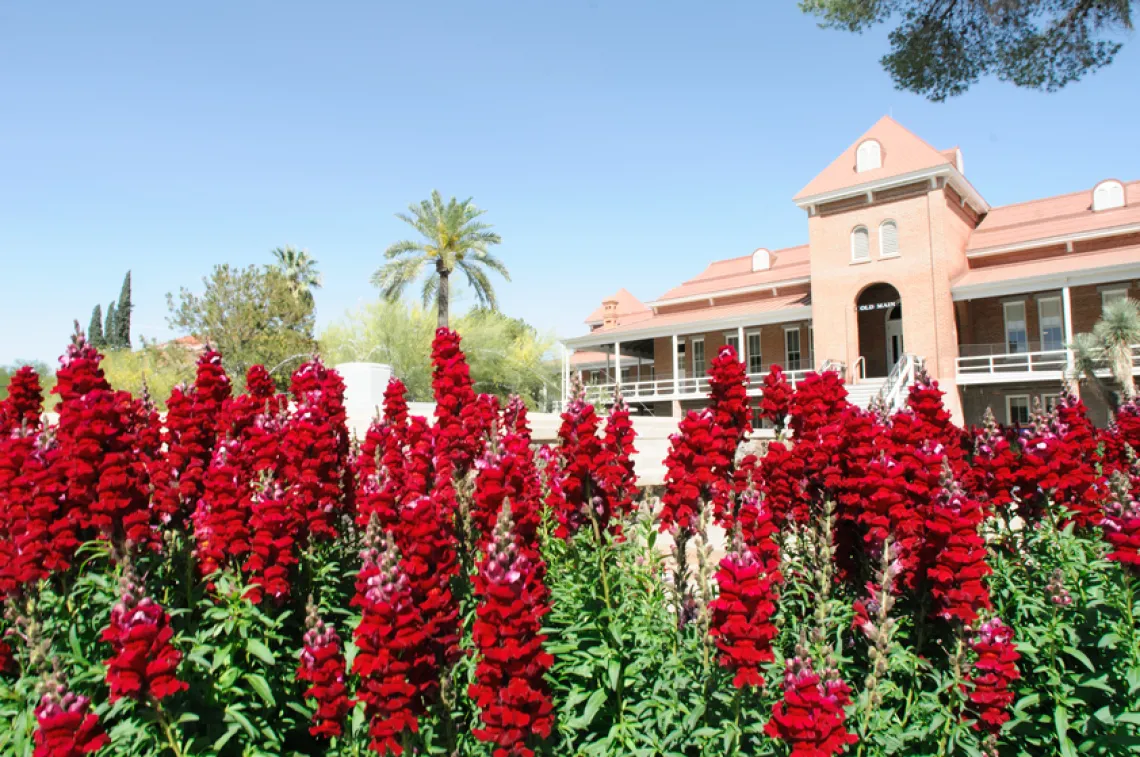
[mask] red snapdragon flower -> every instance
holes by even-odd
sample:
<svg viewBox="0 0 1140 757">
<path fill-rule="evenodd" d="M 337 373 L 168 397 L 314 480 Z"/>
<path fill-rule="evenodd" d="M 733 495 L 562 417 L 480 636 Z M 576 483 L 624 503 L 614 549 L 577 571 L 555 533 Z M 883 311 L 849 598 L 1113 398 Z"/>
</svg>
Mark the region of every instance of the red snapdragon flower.
<svg viewBox="0 0 1140 757">
<path fill-rule="evenodd" d="M 195 545 L 195 555 L 201 575 L 208 576 L 228 565 L 239 565 L 250 548 L 250 514 L 247 493 L 248 479 L 240 464 L 240 441 L 228 440 L 218 444 L 205 477 L 203 494 L 193 515 Z"/>
<path fill-rule="evenodd" d="M 1014 491 L 1017 485 L 1016 471 L 1018 462 L 1007 435 L 997 422 L 991 410 L 987 408 L 982 427 L 974 432 L 974 452 L 963 480 L 964 485 L 972 496 L 981 502 L 987 513 L 1004 512 L 1014 502 Z"/>
<path fill-rule="evenodd" d="M 335 523 L 336 517 L 346 506 L 347 450 L 342 450 L 340 430 L 334 416 L 327 407 L 323 388 L 305 394 L 287 423 L 280 447 L 283 461 L 282 475 L 288 504 L 301 518 L 304 535 L 312 539 L 335 539 L 337 534 Z"/>
<path fill-rule="evenodd" d="M 948 620 L 956 619 L 969 626 L 977 619 L 979 611 L 990 608 L 990 596 L 984 580 L 992 571 L 987 564 L 985 543 L 978 530 L 984 517 L 980 504 L 966 495 L 954 479 L 948 459 L 944 463 L 941 490 L 926 512 L 924 557 L 931 594 L 936 604 L 936 614 Z"/>
<path fill-rule="evenodd" d="M 319 616 L 317 608 L 310 598 L 307 616 L 307 630 L 303 638 L 303 646 L 296 680 L 310 684 L 303 696 L 316 702 L 316 707 L 310 732 L 314 737 L 329 738 L 342 735 L 344 721 L 354 704 L 347 694 L 346 675 L 346 664 L 339 637 L 334 627 L 326 624 Z"/>
<path fill-rule="evenodd" d="M 361 679 L 358 695 L 369 721 L 370 747 L 378 753 L 399 755 L 403 752 L 402 735 L 418 731 L 418 716 L 422 711 L 413 679 L 417 656 L 422 654 L 427 640 L 422 617 L 413 596 L 411 582 L 401 568 L 401 558 L 391 535 L 380 549 L 378 521 L 374 518 L 369 530 L 368 547 L 362 554 L 363 564 L 356 582 L 356 594 L 351 604 L 361 608 L 361 620 L 353 634 L 358 651 L 353 661 L 352 672 Z"/>
<path fill-rule="evenodd" d="M 87 697 L 73 693 L 62 683 L 52 682 L 35 709 L 37 728 L 34 735 L 35 745 L 33 757 L 78 757 L 95 752 L 109 744 L 110 740 L 103 730 L 96 714 L 90 711 L 90 701 Z"/>
<path fill-rule="evenodd" d="M 64 354 L 59 359 L 60 366 L 56 374 L 56 386 L 52 389 L 52 393 L 58 395 L 63 403 L 79 398 L 96 389 L 110 390 L 110 385 L 106 380 L 100 365 L 102 355 L 88 341 L 76 321 L 75 332 L 71 338 L 71 342 Z"/>
<path fill-rule="evenodd" d="M 1140 479 L 1136 471 L 1137 462 L 1130 467 L 1134 474 L 1131 478 L 1119 471 L 1113 473 L 1112 486 L 1113 496 L 1109 501 L 1104 520 L 1104 539 L 1112 546 L 1107 558 L 1120 563 L 1127 570 L 1134 573 L 1140 572 L 1140 504 L 1135 497 L 1136 489 L 1133 482 Z"/>
<path fill-rule="evenodd" d="M 718 458 L 716 447 L 714 418 L 710 410 L 706 409 L 701 411 L 690 411 L 680 422 L 679 431 L 670 436 L 671 446 L 665 462 L 665 484 L 658 516 L 659 528 L 662 532 L 674 529 L 690 532 L 695 530 L 702 510 L 712 498 L 714 487 L 720 479 L 713 468 Z"/>
<path fill-rule="evenodd" d="M 531 447 L 524 406 L 520 411 L 517 407 L 512 416 L 514 423 L 512 427 L 507 427 L 505 418 L 503 430 L 494 443 L 487 448 L 476 464 L 476 474 L 472 499 L 472 516 L 480 536 L 480 544 L 485 545 L 491 540 L 503 503 L 509 501 L 512 513 L 517 515 L 516 532 L 528 548 L 537 550 L 537 533 L 541 523 L 541 489 Z"/>
<path fill-rule="evenodd" d="M 259 603 L 267 596 L 278 602 L 282 602 L 290 596 L 291 588 L 289 573 L 292 566 L 297 564 L 296 540 L 300 525 L 298 514 L 288 505 L 283 489 L 277 484 L 267 480 L 251 497 L 249 526 L 252 534 L 249 543 L 248 557 L 241 569 L 248 574 L 250 586 L 246 596 L 255 604 Z"/>
<path fill-rule="evenodd" d="M 612 512 L 605 502 L 605 488 L 596 476 L 598 472 L 608 467 L 610 457 L 599 434 L 600 420 L 593 406 L 585 401 L 584 390 L 579 386 L 572 391 L 572 398 L 561 415 L 562 421 L 558 433 L 560 444 L 555 450 L 559 462 L 554 468 L 558 473 L 556 481 L 551 485 L 547 502 L 559 523 L 555 533 L 560 538 L 568 538 L 590 522 L 591 508 L 600 521 L 598 526 L 605 527 L 608 523 L 600 520 Z"/>
<path fill-rule="evenodd" d="M 471 730 L 477 738 L 495 745 L 494 757 L 533 757 L 535 742 L 549 737 L 554 721 L 552 697 L 544 676 L 553 664 L 553 657 L 543 650 L 542 618 L 549 612 L 548 593 L 541 578 L 545 571 L 540 559 L 524 546 L 514 532 L 509 507 L 502 507 L 493 540 L 474 580 L 475 592 L 480 601 L 473 626 L 473 640 L 479 656 L 475 682 L 469 685 L 468 693 L 479 708 L 483 727 Z"/>
<path fill-rule="evenodd" d="M 1009 708 L 1016 696 L 1009 686 L 1021 677 L 1016 664 L 1020 656 L 1014 647 L 1012 630 L 997 617 L 982 623 L 968 643 L 976 658 L 967 680 L 972 686 L 968 696 L 973 712 L 978 716 L 973 728 L 996 734 L 1000 731 L 1002 725 L 1010 719 Z"/>
<path fill-rule="evenodd" d="M 32 367 L 24 365 L 11 376 L 7 389 L 8 398 L 0 402 L 0 436 L 4 436 L 21 426 L 33 429 L 39 428 L 43 407 L 43 394 L 38 375 Z"/>
<path fill-rule="evenodd" d="M 720 591 L 719 596 L 708 605 L 711 612 L 710 632 L 720 651 L 720 664 L 734 672 L 733 684 L 738 688 L 763 685 L 764 681 L 760 669 L 763 664 L 773 660 L 772 643 L 778 631 L 772 620 L 776 610 L 776 586 L 780 579 L 778 568 L 778 550 L 751 550 L 738 530 L 733 539 L 731 550 L 721 561 L 715 577 Z M 756 504 L 751 526 L 755 530 L 763 520 L 770 523 L 770 516 L 760 502 Z M 761 538 L 771 543 L 771 534 Z"/>
<path fill-rule="evenodd" d="M 124 576 L 122 592 L 119 602 L 113 607 L 109 625 L 102 633 L 101 640 L 111 643 L 112 657 L 106 661 L 107 669 L 106 677 L 112 702 L 124 696 L 144 702 L 149 698 L 160 700 L 187 689 L 189 685 L 177 679 L 177 667 L 183 655 L 170 643 L 174 632 L 170 625 L 170 617 L 158 603 L 146 594 L 145 587 L 136 581 L 128 568 Z"/>
<path fill-rule="evenodd" d="M 764 496 L 766 505 L 771 511 L 773 520 L 779 528 L 790 522 L 806 524 L 810 516 L 809 505 L 804 489 L 804 466 L 802 458 L 792 453 L 788 445 L 779 441 L 769 442 L 766 454 L 758 460 L 756 475 L 760 490 Z"/>
<path fill-rule="evenodd" d="M 638 490 L 633 458 L 635 453 L 634 440 L 636 436 L 628 406 L 619 394 L 606 417 L 602 443 L 604 457 L 599 463 L 600 488 L 604 491 L 612 514 L 628 514 L 632 509 Z"/>
<path fill-rule="evenodd" d="M 927 442 L 931 442 L 941 445 L 954 476 L 958 478 L 963 474 L 965 465 L 966 436 L 963 430 L 952 422 L 951 414 L 945 407 L 942 398 L 945 394 L 939 387 L 937 381 L 931 378 L 924 368 L 920 367 L 916 373 L 915 380 L 908 391 L 907 406 L 911 411 L 918 427 L 918 436 Z"/>
<path fill-rule="evenodd" d="M 805 492 L 813 503 L 833 498 L 843 479 L 843 453 L 846 441 L 844 415 L 849 405 L 842 377 L 835 370 L 820 373 L 809 373 L 798 383 L 789 408 L 789 426 L 796 441 L 792 452 L 802 460 L 806 483 Z"/>
<path fill-rule="evenodd" d="M 773 424 L 778 431 L 782 431 L 790 410 L 793 391 L 780 365 L 772 365 L 763 380 L 762 393 L 759 404 L 759 415 Z"/>
<path fill-rule="evenodd" d="M 468 364 L 460 346 L 461 340 L 458 332 L 442 327 L 436 331 L 432 346 L 432 380 L 433 396 L 436 403 L 435 412 L 437 441 L 436 450 L 441 462 L 436 474 L 440 477 L 461 478 L 470 470 L 482 447 L 482 434 L 487 433 L 490 407 L 480 402 L 473 389 Z"/>
<path fill-rule="evenodd" d="M 829 757 L 845 750 L 847 746 L 855 743 L 859 740 L 856 735 L 848 733 L 844 725 L 846 716 L 843 708 L 850 703 L 850 689 L 834 669 L 826 670 L 822 677 L 813 670 L 811 658 L 797 657 L 787 661 L 784 682 L 784 697 L 774 705 L 772 717 L 765 726 L 765 734 L 788 743 L 793 757 Z"/>
</svg>

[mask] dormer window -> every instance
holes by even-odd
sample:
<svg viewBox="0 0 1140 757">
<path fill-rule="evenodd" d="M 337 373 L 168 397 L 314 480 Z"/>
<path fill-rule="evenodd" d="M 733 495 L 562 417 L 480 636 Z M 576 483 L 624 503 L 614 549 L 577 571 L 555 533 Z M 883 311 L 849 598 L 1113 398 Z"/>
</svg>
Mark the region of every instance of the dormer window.
<svg viewBox="0 0 1140 757">
<path fill-rule="evenodd" d="M 1107 180 L 1101 182 L 1094 188 L 1092 210 L 1097 211 L 1123 207 L 1125 203 L 1124 187 L 1121 182 L 1114 180 Z"/>
<path fill-rule="evenodd" d="M 753 253 L 752 260 L 752 272 L 769 270 L 771 266 L 771 254 L 766 248 L 760 248 Z"/>
<path fill-rule="evenodd" d="M 851 239 L 851 258 L 853 262 L 858 262 L 868 260 L 870 256 L 869 249 L 869 233 L 866 227 L 860 226 L 852 230 Z"/>
<path fill-rule="evenodd" d="M 866 140 L 858 146 L 856 156 L 856 171 L 861 173 L 870 170 L 880 168 L 882 164 L 881 145 L 875 140 Z"/>
</svg>

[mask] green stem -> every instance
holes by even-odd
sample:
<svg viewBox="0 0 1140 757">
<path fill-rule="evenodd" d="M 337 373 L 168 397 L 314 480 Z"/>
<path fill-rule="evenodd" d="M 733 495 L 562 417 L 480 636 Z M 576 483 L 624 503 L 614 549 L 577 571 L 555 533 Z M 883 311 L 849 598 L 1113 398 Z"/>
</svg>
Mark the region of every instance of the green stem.
<svg viewBox="0 0 1140 757">
<path fill-rule="evenodd" d="M 152 700 L 157 718 L 166 738 L 167 742 L 175 757 L 182 757 L 182 751 L 177 740 L 174 736 L 168 714 L 157 699 Z"/>
</svg>

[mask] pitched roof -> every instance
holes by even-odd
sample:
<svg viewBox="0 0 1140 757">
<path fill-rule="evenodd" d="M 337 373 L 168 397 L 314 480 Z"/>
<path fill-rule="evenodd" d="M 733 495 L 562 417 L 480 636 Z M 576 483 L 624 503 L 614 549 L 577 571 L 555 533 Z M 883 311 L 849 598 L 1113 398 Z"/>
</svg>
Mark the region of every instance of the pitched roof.
<svg viewBox="0 0 1140 757">
<path fill-rule="evenodd" d="M 940 152 L 888 116 L 884 116 L 811 181 L 795 196 L 795 200 L 849 188 L 883 179 L 939 166 L 954 164 L 954 150 Z M 875 139 L 881 146 L 881 167 L 856 173 L 856 151 L 859 145 L 869 139 Z"/>
<path fill-rule="evenodd" d="M 967 245 L 967 253 L 983 250 L 1118 226 L 1140 223 L 1140 181 L 1125 182 L 1125 207 L 1098 211 L 1092 211 L 1092 189 L 1078 192 L 992 208 L 972 234 Z"/>
<path fill-rule="evenodd" d="M 621 335 L 627 333 L 680 325 L 694 324 L 738 317 L 755 316 L 784 310 L 810 308 L 810 295 L 803 292 L 749 301 L 656 315 L 650 312 L 650 316 L 631 323 L 620 323 L 615 327 L 595 329 L 589 336 L 602 335 Z"/>
<path fill-rule="evenodd" d="M 1046 277 L 1064 276 L 1068 274 L 1094 276 L 1100 268 L 1106 273 L 1116 269 L 1140 265 L 1140 245 L 1131 245 L 1104 251 L 1059 255 L 1046 258 L 995 265 L 968 270 L 952 282 L 952 292 L 965 294 L 962 290 L 993 286 L 1006 283 L 1019 286 L 1024 285 L 1031 288 L 1039 285 L 1036 280 Z"/>
<path fill-rule="evenodd" d="M 771 266 L 768 270 L 752 271 L 752 255 L 711 262 L 701 274 L 668 291 L 658 299 L 658 303 L 687 297 L 728 293 L 736 290 L 807 277 L 810 273 L 809 246 L 803 245 L 770 252 Z"/>
<path fill-rule="evenodd" d="M 636 297 L 625 288 L 621 288 L 613 295 L 604 299 L 603 304 L 599 306 L 586 318 L 585 323 L 590 324 L 596 324 L 604 322 L 604 302 L 612 299 L 617 301 L 617 315 L 619 324 L 626 321 L 652 314 L 651 310 Z"/>
</svg>

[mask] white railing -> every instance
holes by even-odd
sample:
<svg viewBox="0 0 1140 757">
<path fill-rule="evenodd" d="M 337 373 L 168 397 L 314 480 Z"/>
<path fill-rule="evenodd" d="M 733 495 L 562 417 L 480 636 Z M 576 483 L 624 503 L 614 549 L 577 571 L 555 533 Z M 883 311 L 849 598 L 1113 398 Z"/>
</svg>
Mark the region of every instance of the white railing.
<svg viewBox="0 0 1140 757">
<path fill-rule="evenodd" d="M 895 365 L 888 376 L 878 394 L 878 400 L 880 405 L 886 413 L 892 413 L 904 402 L 910 385 L 914 382 L 916 372 L 922 365 L 921 358 L 905 352 L 902 357 Z"/>
<path fill-rule="evenodd" d="M 959 383 L 999 382 L 1036 379 L 1041 380 L 1058 379 L 1067 374 L 1072 374 L 1074 369 L 1069 362 L 1069 353 L 1066 349 L 957 357 L 957 374 Z M 1133 374 L 1140 374 L 1140 345 L 1132 345 Z M 1096 374 L 1107 377 L 1112 373 L 1106 364 L 1097 368 Z"/>
<path fill-rule="evenodd" d="M 707 395 L 709 391 L 709 376 L 703 375 L 688 377 L 658 377 L 650 380 L 632 381 L 622 381 L 620 388 L 621 395 L 628 401 L 642 401 L 699 398 Z M 604 403 L 612 400 L 617 386 L 614 382 L 600 383 L 585 386 L 587 400 L 596 404 Z M 764 379 L 768 372 L 748 373 L 749 382 L 748 393 L 754 396 L 760 394 Z M 793 387 L 810 371 L 804 370 L 783 372 L 789 382 Z"/>
<path fill-rule="evenodd" d="M 957 358 L 957 374 L 962 375 L 977 374 L 992 375 L 1008 373 L 1060 372 L 1065 370 L 1067 365 L 1067 353 L 1065 349 L 1040 351 L 983 355 Z"/>
</svg>

